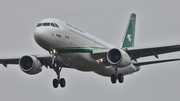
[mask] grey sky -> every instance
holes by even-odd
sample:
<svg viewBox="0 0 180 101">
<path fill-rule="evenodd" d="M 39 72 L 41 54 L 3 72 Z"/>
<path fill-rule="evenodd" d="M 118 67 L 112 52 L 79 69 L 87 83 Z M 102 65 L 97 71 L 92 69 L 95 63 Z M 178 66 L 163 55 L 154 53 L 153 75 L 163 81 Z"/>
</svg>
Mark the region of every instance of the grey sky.
<svg viewBox="0 0 180 101">
<path fill-rule="evenodd" d="M 135 0 L 92 0 L 38 0 L 40 1 L 34 0 L 17 0 L 13 1 L 7 0 L 1 0 L 0 3 L 0 34 L 0 57 L 9 56 L 22 56 L 28 54 L 44 54 L 48 53 L 38 46 L 33 39 L 33 31 L 37 23 L 42 19 L 51 17 L 60 19 L 86 31 L 104 40 L 117 46 L 119 46 L 123 36 L 130 13 L 133 12 L 137 14 L 136 35 L 135 46 L 146 46 L 159 45 L 171 43 L 180 43 L 179 36 L 180 22 L 179 18 L 180 18 L 179 10 L 180 8 L 178 0 Z M 18 65 L 15 66 L 9 65 L 7 69 L 0 65 L 0 100 L 5 101 L 30 101 L 34 100 L 49 101 L 49 100 L 53 101 L 57 100 L 62 101 L 101 101 L 99 100 L 108 101 L 112 100 L 133 101 L 178 101 L 180 100 L 180 87 L 179 89 L 180 82 L 179 78 L 180 76 L 179 69 L 180 61 L 176 62 L 152 65 L 142 67 L 141 71 L 131 75 L 125 76 L 125 82 L 122 84 L 118 84 L 112 85 L 110 79 L 110 78 L 100 76 L 90 72 L 82 72 L 72 69 L 63 69 L 61 74 L 66 80 L 67 84 L 65 88 L 54 89 L 52 85 L 52 81 L 56 76 L 53 70 L 43 68 L 43 71 L 37 75 L 27 75 L 20 70 Z M 162 55 L 161 54 L 160 59 L 179 57 L 180 53 L 177 52 L 172 54 Z M 157 60 L 153 57 L 141 59 L 138 61 L 144 61 Z"/>
</svg>

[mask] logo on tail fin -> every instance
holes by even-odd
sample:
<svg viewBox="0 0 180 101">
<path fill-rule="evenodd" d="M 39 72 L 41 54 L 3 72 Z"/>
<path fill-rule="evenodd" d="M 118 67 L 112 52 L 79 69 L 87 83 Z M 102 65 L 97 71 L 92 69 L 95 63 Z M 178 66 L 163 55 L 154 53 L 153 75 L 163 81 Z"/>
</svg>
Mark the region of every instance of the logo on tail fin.
<svg viewBox="0 0 180 101">
<path fill-rule="evenodd" d="M 134 17 L 131 18 L 134 22 L 135 18 Z"/>
<path fill-rule="evenodd" d="M 128 42 L 132 42 L 132 37 L 131 39 L 132 35 L 128 34 L 126 38 L 130 41 Z"/>
<path fill-rule="evenodd" d="M 129 47 L 134 47 L 135 33 L 135 28 L 136 18 L 136 14 L 132 13 L 130 16 L 129 20 L 125 34 L 123 38 L 123 41 L 121 46 L 122 48 Z"/>
</svg>

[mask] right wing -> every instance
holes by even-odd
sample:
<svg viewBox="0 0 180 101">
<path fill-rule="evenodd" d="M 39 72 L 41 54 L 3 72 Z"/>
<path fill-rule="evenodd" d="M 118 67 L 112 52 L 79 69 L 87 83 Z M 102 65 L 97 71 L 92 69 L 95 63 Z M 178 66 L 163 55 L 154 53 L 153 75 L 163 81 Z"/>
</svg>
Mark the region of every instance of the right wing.
<svg viewBox="0 0 180 101">
<path fill-rule="evenodd" d="M 39 59 L 39 60 L 43 66 L 47 66 L 45 67 L 51 66 L 52 62 L 52 59 L 50 55 L 48 54 L 45 54 L 41 55 L 31 55 L 33 56 L 38 59 Z M 19 56 L 15 57 L 6 57 L 0 58 L 0 64 L 3 64 L 6 68 L 8 64 L 19 64 L 19 60 L 20 60 L 22 56 Z M 68 68 L 72 68 L 68 66 L 69 65 L 63 64 L 62 67 Z M 58 59 L 56 57 L 55 62 L 59 63 L 63 63 Z"/>
</svg>

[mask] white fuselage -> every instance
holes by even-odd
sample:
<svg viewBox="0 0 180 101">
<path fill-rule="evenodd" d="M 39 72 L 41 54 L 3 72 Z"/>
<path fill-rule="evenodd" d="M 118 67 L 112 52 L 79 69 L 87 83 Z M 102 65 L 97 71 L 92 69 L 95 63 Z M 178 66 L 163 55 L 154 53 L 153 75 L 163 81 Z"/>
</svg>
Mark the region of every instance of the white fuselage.
<svg viewBox="0 0 180 101">
<path fill-rule="evenodd" d="M 107 66 L 102 63 L 97 62 L 91 55 L 92 51 L 92 50 L 103 49 L 108 49 L 117 48 L 117 47 L 106 42 L 90 34 L 89 34 L 82 30 L 59 20 L 57 19 L 49 18 L 43 20 L 39 22 L 39 26 L 36 27 L 34 33 L 34 37 L 36 42 L 43 48 L 48 51 L 52 49 L 55 49 L 59 51 L 58 54 L 58 58 L 65 64 L 71 67 L 81 71 L 92 71 L 104 76 L 111 76 L 112 73 L 113 75 L 115 71 L 112 66 Z M 131 64 L 127 66 L 122 68 L 118 68 L 118 74 L 120 73 L 124 75 L 129 74 L 130 74 L 139 70 L 137 66 L 136 68 L 131 62 Z M 58 25 L 56 27 L 55 23 L 56 24 Z M 52 26 L 51 24 L 52 22 L 53 24 Z"/>
</svg>

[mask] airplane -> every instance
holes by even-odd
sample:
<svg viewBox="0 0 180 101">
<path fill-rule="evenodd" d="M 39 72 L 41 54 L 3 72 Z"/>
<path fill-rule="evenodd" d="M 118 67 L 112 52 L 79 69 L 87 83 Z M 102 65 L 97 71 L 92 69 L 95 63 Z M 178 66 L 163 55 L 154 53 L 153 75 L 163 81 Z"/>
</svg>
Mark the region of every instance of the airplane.
<svg viewBox="0 0 180 101">
<path fill-rule="evenodd" d="M 3 66 L 7 67 L 8 64 L 18 64 L 21 70 L 27 74 L 32 75 L 37 74 L 41 72 L 43 66 L 54 70 L 57 75 L 57 78 L 53 79 L 53 87 L 58 88 L 59 83 L 62 88 L 65 87 L 66 83 L 65 79 L 60 77 L 60 75 L 62 68 L 76 69 L 77 70 L 87 72 L 93 72 L 98 74 L 102 76 L 110 77 L 112 84 L 114 84 L 118 81 L 123 84 L 124 80 L 124 76 L 130 74 L 140 71 L 140 66 L 148 65 L 153 64 L 180 60 L 180 59 L 169 59 L 163 60 L 142 62 L 138 62 L 137 59 L 149 56 L 155 56 L 156 58 L 160 57 L 157 55 L 173 52 L 180 51 L 180 44 L 166 45 L 161 46 L 145 47 L 134 47 L 135 37 L 135 32 L 136 14 L 131 12 L 127 27 L 121 45 L 117 47 L 98 38 L 72 25 L 54 18 L 47 18 L 40 21 L 35 28 L 34 33 L 34 38 L 37 44 L 42 48 L 49 52 L 48 54 L 25 55 L 21 56 L 13 57 L 0 58 L 0 62 Z"/>
</svg>

